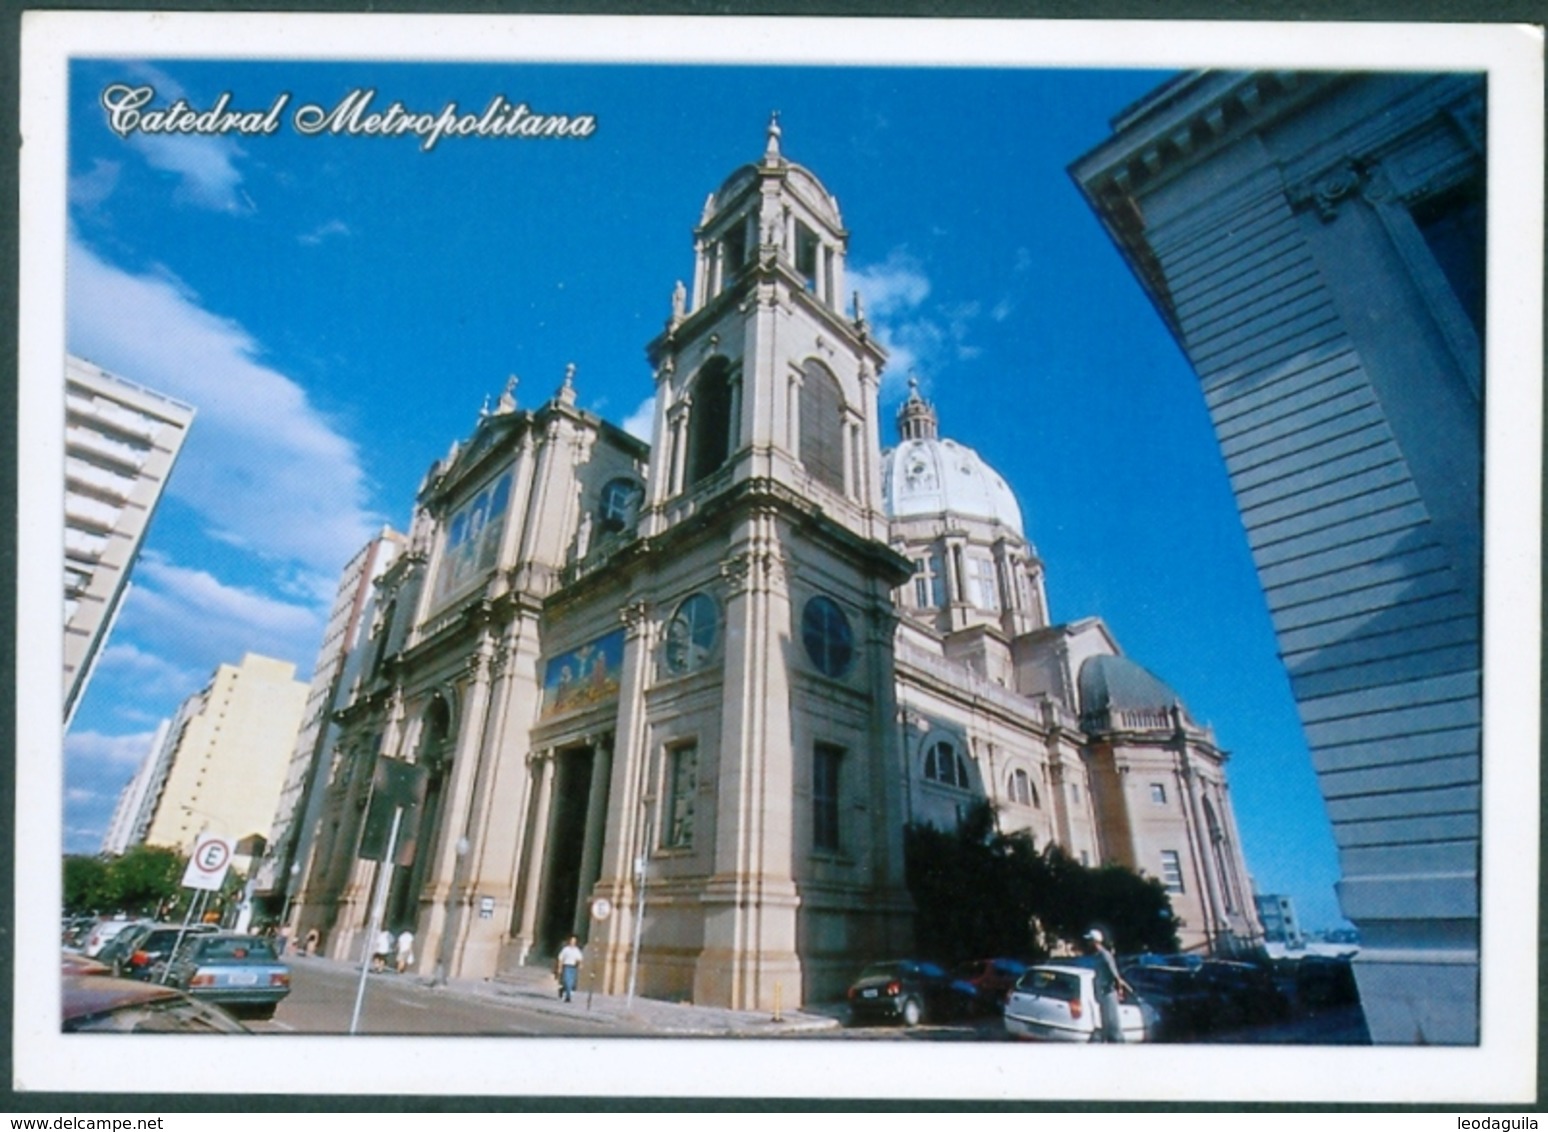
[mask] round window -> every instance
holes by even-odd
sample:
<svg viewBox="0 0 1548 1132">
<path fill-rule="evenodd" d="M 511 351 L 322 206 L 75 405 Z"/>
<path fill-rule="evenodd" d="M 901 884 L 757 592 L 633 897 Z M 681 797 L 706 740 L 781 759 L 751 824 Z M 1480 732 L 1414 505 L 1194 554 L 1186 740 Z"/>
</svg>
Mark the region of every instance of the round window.
<svg viewBox="0 0 1548 1132">
<path fill-rule="evenodd" d="M 667 626 L 665 637 L 665 659 L 668 669 L 675 673 L 685 673 L 701 667 L 707 660 L 716 642 L 718 629 L 718 612 L 715 602 L 704 593 L 694 593 L 680 604 Z"/>
<path fill-rule="evenodd" d="M 830 677 L 841 677 L 848 671 L 854 656 L 853 634 L 847 617 L 838 604 L 828 597 L 819 595 L 808 601 L 803 611 L 802 624 L 802 640 L 808 655 L 819 671 Z"/>
</svg>

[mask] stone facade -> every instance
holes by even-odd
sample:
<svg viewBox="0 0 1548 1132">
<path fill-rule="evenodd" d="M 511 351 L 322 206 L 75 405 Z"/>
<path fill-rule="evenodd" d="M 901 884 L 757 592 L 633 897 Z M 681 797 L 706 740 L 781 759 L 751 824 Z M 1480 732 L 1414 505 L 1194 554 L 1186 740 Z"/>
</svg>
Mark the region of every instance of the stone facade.
<svg viewBox="0 0 1548 1132">
<path fill-rule="evenodd" d="M 1119 861 L 1168 880 L 1189 944 L 1224 948 L 1258 938 L 1218 747 L 1165 686 L 1122 657 L 1100 621 L 1050 625 L 1037 553 L 1024 536 L 1014 493 L 969 448 L 938 438 L 934 410 L 915 393 L 903 406 L 901 446 L 883 454 L 877 392 L 885 357 L 860 311 L 843 303 L 847 236 L 834 199 L 814 175 L 783 156 L 775 124 L 762 159 L 739 169 L 708 199 L 697 231 L 694 285 L 677 287 L 667 325 L 647 349 L 656 380 L 655 444 L 649 447 L 575 405 L 573 368 L 550 400 L 523 410 L 514 385 L 424 479 L 406 551 L 378 582 L 371 641 L 350 683 L 295 931 L 318 930 L 330 955 L 357 955 L 378 866 L 354 859 L 374 766 L 380 755 L 424 766 L 425 795 L 406 823 L 413 848 L 391 872 L 386 922 L 415 927 L 423 973 L 483 978 L 550 958 L 570 933 L 583 939 L 600 989 L 761 1010 L 837 996 L 863 960 L 908 952 L 913 910 L 903 880 L 903 830 L 910 820 L 952 823 L 963 807 L 987 796 L 1007 829 L 1027 828 L 1092 862 Z M 1119 663 L 1114 676 L 1082 700 L 1082 672 L 1095 657 Z"/>
<path fill-rule="evenodd" d="M 1198 73 L 1182 75 L 1115 119 L 1113 137 L 1074 165 L 1073 174 L 1198 372 L 1270 610 L 1340 850 L 1340 902 L 1365 944 L 1355 965 L 1370 1031 L 1377 1043 L 1471 1043 L 1478 1035 L 1481 678 L 1484 79 L 1476 74 Z"/>
</svg>

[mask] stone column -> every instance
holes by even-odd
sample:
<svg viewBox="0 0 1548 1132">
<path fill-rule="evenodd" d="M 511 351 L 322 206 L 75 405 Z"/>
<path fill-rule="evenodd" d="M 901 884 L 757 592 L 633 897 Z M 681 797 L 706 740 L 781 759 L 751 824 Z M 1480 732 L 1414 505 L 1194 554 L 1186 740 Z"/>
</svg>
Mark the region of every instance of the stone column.
<svg viewBox="0 0 1548 1132">
<path fill-rule="evenodd" d="M 534 946 L 539 897 L 543 886 L 546 861 L 546 849 L 557 754 L 552 748 L 532 753 L 528 760 L 532 776 L 537 780 L 535 793 L 529 789 L 529 795 L 533 800 L 529 815 L 528 840 L 520 889 L 521 914 L 514 941 L 519 958 L 523 962 Z"/>
<path fill-rule="evenodd" d="M 498 967 L 500 946 L 511 918 L 513 861 L 520 839 L 518 830 L 509 826 L 505 816 L 520 813 L 521 757 L 528 743 L 524 722 L 512 723 L 513 714 L 524 720 L 531 717 L 513 711 L 518 685 L 532 683 L 532 632 L 523 639 L 519 619 L 507 629 L 503 643 L 491 666 L 495 687 L 487 730 L 488 735 L 466 836 L 471 849 L 455 899 L 459 910 L 454 967 L 466 977 L 491 977 Z M 485 920 L 473 905 L 484 897 L 495 900 L 493 914 Z"/>
<path fill-rule="evenodd" d="M 607 823 L 607 809 L 611 769 L 612 737 L 607 735 L 587 740 L 592 752 L 592 767 L 586 817 L 585 835 L 578 881 L 580 888 L 572 933 L 584 938 L 589 938 L 587 923 L 590 917 L 589 902 L 592 888 L 598 878 Z"/>
<path fill-rule="evenodd" d="M 493 642 L 485 631 L 467 664 L 468 683 L 461 697 L 462 703 L 446 795 L 442 806 L 431 869 L 420 901 L 427 905 L 421 940 L 417 941 L 425 955 L 437 955 L 444 964 L 452 961 L 446 932 L 451 903 L 460 872 L 458 843 L 466 834 L 474 784 L 482 758 L 485 720 L 490 693 Z M 448 969 L 446 974 L 455 975 L 455 970 Z"/>
<path fill-rule="evenodd" d="M 649 729 L 643 694 L 649 681 L 658 627 L 648 616 L 644 602 L 628 603 L 621 614 L 625 627 L 626 638 L 620 677 L 620 704 L 611 752 L 606 829 L 602 845 L 600 871 L 593 893 L 611 900 L 615 911 L 587 944 L 600 975 L 599 989 L 607 993 L 623 993 L 627 984 L 628 967 L 633 941 L 636 886 L 633 865 L 635 857 L 643 851 L 643 803 L 649 759 Z"/>
<path fill-rule="evenodd" d="M 786 649 L 790 642 L 791 608 L 775 515 L 759 508 L 737 527 L 734 553 L 725 567 L 728 580 L 721 747 L 716 774 L 718 803 L 712 874 L 701 892 L 704 943 L 695 967 L 694 1001 L 752 1011 L 773 1009 L 777 985 L 785 995 L 797 994 L 802 984 L 802 966 L 796 950 L 798 896 L 792 873 L 793 837 L 790 694 Z"/>
</svg>

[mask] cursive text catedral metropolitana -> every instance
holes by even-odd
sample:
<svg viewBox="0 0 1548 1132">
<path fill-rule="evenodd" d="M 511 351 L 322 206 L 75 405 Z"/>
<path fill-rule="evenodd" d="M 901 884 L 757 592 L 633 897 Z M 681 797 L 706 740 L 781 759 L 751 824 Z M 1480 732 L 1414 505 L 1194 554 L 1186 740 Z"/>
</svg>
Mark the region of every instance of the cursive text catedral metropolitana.
<svg viewBox="0 0 1548 1132">
<path fill-rule="evenodd" d="M 380 110 L 372 108 L 378 92 L 369 88 L 356 88 L 331 107 L 310 103 L 298 105 L 289 119 L 294 130 L 303 136 L 334 135 L 380 137 L 417 136 L 422 150 L 428 152 L 444 137 L 553 138 L 588 138 L 598 129 L 594 114 L 565 115 L 536 113 L 525 103 L 512 103 L 503 95 L 495 95 L 481 113 L 464 112 L 452 101 L 435 111 L 416 111 L 395 100 Z M 211 107 L 197 110 L 180 97 L 167 107 L 149 109 L 155 98 L 154 87 L 113 83 L 100 94 L 110 128 L 123 139 L 133 134 L 268 135 L 278 131 L 291 94 L 281 92 L 267 109 L 233 109 L 231 93 L 222 93 Z"/>
</svg>

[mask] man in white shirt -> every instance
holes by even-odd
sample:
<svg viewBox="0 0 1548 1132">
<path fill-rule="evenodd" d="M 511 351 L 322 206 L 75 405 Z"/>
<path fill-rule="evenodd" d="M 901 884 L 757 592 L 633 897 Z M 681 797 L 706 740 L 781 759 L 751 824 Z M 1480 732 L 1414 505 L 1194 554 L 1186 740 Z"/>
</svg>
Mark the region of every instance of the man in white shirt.
<svg viewBox="0 0 1548 1132">
<path fill-rule="evenodd" d="M 578 945 L 577 937 L 571 936 L 564 948 L 560 951 L 556 960 L 557 972 L 560 978 L 559 997 L 568 1002 L 573 1000 L 573 994 L 578 982 L 578 974 L 583 958 L 583 951 Z"/>
</svg>

